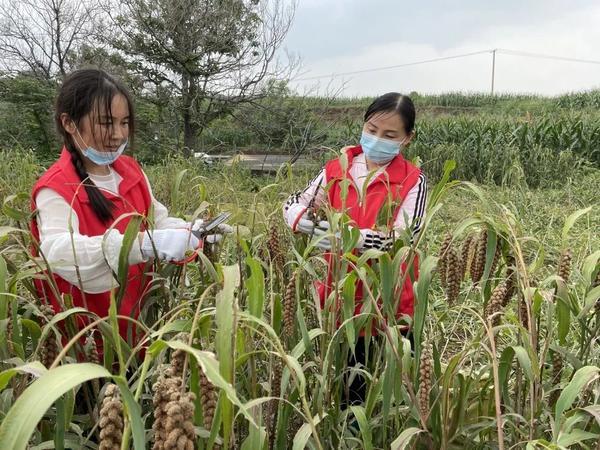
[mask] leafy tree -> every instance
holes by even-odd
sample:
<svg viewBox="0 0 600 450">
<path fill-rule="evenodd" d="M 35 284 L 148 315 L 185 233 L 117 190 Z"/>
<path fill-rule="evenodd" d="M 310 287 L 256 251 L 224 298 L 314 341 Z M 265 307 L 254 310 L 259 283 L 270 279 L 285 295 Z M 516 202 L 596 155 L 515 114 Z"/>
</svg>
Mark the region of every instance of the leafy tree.
<svg viewBox="0 0 600 450">
<path fill-rule="evenodd" d="M 286 76 L 295 64 L 289 63 L 283 66 L 277 64 L 276 54 L 291 24 L 296 4 L 287 4 L 280 0 L 123 0 L 106 10 L 115 26 L 106 41 L 124 55 L 135 73 L 139 74 L 147 85 L 158 93 L 168 91 L 180 118 L 184 148 L 189 155 L 196 147 L 197 138 L 211 121 L 231 111 L 235 106 L 262 96 L 261 84 L 263 80 Z"/>
<path fill-rule="evenodd" d="M 28 73 L 24 73 L 14 76 L 6 74 L 0 76 L 0 126 L 0 148 L 13 148 L 17 147 L 34 149 L 40 159 L 52 159 L 56 157 L 58 142 L 53 130 L 52 109 L 52 104 L 55 93 L 55 86 Z"/>
</svg>

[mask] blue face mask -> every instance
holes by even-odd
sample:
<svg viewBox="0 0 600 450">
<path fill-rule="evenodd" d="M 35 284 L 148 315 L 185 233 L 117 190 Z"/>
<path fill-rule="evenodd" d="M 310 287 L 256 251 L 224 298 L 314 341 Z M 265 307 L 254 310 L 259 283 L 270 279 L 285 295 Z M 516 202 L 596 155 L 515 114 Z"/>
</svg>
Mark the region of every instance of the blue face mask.
<svg viewBox="0 0 600 450">
<path fill-rule="evenodd" d="M 386 139 L 379 138 L 363 131 L 360 140 L 360 144 L 366 157 L 371 161 L 377 164 L 385 164 L 389 162 L 400 153 L 403 147 L 404 140 L 400 142 Z"/>
<path fill-rule="evenodd" d="M 81 140 L 87 147 L 84 149 L 82 149 L 82 154 L 91 161 L 97 165 L 105 166 L 114 163 L 121 155 L 124 151 L 128 144 L 128 139 L 126 139 L 124 143 L 119 146 L 117 150 L 113 152 L 107 151 L 99 151 L 92 147 L 86 145 L 78 130 L 77 132 Z"/>
</svg>

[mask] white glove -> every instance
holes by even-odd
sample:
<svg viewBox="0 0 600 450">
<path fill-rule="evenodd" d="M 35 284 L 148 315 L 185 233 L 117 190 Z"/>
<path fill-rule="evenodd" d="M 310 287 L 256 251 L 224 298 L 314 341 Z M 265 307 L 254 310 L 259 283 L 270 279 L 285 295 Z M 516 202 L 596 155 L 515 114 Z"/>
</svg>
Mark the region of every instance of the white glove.
<svg viewBox="0 0 600 450">
<path fill-rule="evenodd" d="M 205 236 L 204 238 L 207 243 L 214 244 L 219 243 L 223 239 L 223 235 L 227 234 L 231 234 L 235 231 L 233 227 L 226 223 L 222 223 L 217 226 L 214 232 Z M 200 229 L 205 221 L 202 220 L 197 220 L 192 227 L 192 230 L 196 231 Z"/>
<path fill-rule="evenodd" d="M 315 228 L 315 222 L 309 218 L 309 214 L 305 211 L 300 218 L 297 223 L 294 231 L 310 235 L 312 235 Z"/>
<path fill-rule="evenodd" d="M 387 251 L 392 248 L 394 241 L 390 236 L 375 230 L 367 229 L 360 229 L 360 233 L 358 241 L 356 244 L 355 248 L 361 252 L 370 249 L 374 249 L 382 251 Z M 329 231 L 331 225 L 326 221 L 321 221 L 315 229 L 313 235 L 315 240 L 319 240 L 314 245 L 322 250 L 330 250 L 332 247 L 332 240 L 341 238 L 339 232 L 334 235 Z"/>
<path fill-rule="evenodd" d="M 357 248 L 362 251 L 370 249 L 374 249 L 382 251 L 387 251 L 391 249 L 394 245 L 394 241 L 390 235 L 375 230 L 367 229 L 360 229 L 360 235 L 359 242 Z"/>
<path fill-rule="evenodd" d="M 316 247 L 322 250 L 330 250 L 332 247 L 332 243 L 333 239 L 339 239 L 339 232 L 334 235 L 329 231 L 330 225 L 328 221 L 320 221 L 317 227 L 315 227 L 313 233 L 313 237 L 315 241 L 315 247 Z"/>
<path fill-rule="evenodd" d="M 140 247 L 143 255 L 147 258 L 156 257 L 167 262 L 176 261 L 182 261 L 186 259 L 186 252 L 194 251 L 200 246 L 200 241 L 186 229 L 162 229 L 158 230 L 144 232 L 143 239 Z"/>
</svg>

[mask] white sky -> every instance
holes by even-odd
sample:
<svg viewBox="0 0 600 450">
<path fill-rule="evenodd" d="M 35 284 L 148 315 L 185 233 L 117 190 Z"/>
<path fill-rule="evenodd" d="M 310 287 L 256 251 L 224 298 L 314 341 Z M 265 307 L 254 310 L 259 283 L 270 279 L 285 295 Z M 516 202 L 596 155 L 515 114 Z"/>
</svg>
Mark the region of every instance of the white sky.
<svg viewBox="0 0 600 450">
<path fill-rule="evenodd" d="M 299 0 L 296 17 L 285 44 L 287 50 L 301 57 L 303 65 L 298 78 L 302 78 L 381 67 L 496 48 L 600 61 L 600 0 L 504 0 L 500 2 L 487 0 L 429 0 L 408 2 L 404 0 Z M 390 91 L 433 93 L 455 91 L 490 92 L 492 54 L 483 54 L 453 60 L 334 78 L 293 82 L 292 86 L 301 92 L 324 93 L 344 85 L 343 96 L 371 96 Z M 600 88 L 600 64 L 586 64 L 538 59 L 502 54 L 496 54 L 495 92 L 555 94 Z"/>
</svg>

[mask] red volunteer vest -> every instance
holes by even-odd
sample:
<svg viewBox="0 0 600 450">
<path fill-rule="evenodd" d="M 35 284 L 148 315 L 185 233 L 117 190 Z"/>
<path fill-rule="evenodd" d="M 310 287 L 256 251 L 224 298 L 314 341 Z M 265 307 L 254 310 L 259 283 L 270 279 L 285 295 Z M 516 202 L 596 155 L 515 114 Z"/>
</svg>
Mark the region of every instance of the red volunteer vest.
<svg viewBox="0 0 600 450">
<path fill-rule="evenodd" d="M 102 223 L 95 215 L 84 187 L 71 161 L 70 154 L 64 147 L 60 157 L 42 176 L 33 187 L 31 205 L 32 212 L 36 210 L 35 197 L 42 188 L 50 188 L 63 197 L 72 207 L 78 218 L 80 234 L 88 236 L 103 235 L 111 225 L 121 233 L 125 232 L 131 216 L 109 224 Z M 135 160 L 127 156 L 121 156 L 111 166 L 122 177 L 118 196 L 107 192 L 101 191 L 114 205 L 113 214 L 114 219 L 118 219 L 123 214 L 135 212 L 147 217 L 151 206 L 151 196 L 143 172 Z M 119 314 L 136 318 L 139 314 L 143 298 L 150 279 L 145 274 L 145 264 L 129 266 L 126 292 L 120 304 Z M 83 293 L 74 285 L 54 273 L 54 278 L 60 293 L 72 295 L 74 307 L 83 307 L 101 317 L 107 317 L 110 303 L 110 291 L 97 294 Z M 46 281 L 35 280 L 37 289 L 41 299 L 52 306 L 56 312 L 61 310 L 60 304 Z M 39 242 L 39 232 L 35 217 L 30 224 L 34 238 Z M 121 336 L 126 340 L 128 322 L 123 320 L 119 322 Z"/>
<path fill-rule="evenodd" d="M 345 211 L 358 228 L 374 228 L 380 210 L 391 193 L 394 200 L 398 206 L 395 213 L 397 215 L 403 200 L 411 189 L 417 184 L 421 171 L 404 159 L 402 155 L 397 155 L 387 167 L 384 172 L 371 182 L 367 187 L 363 204 L 360 204 L 360 196 L 353 184 L 349 182 L 345 204 Z M 327 162 L 325 166 L 326 179 L 330 186 L 328 193 L 329 205 L 340 212 L 343 208 L 341 182 L 345 179 L 351 179 L 349 172 L 354 157 L 362 153 L 361 145 L 346 149 L 348 168 L 344 174 L 339 158 Z M 415 257 L 413 268 L 415 279 L 407 276 L 404 285 L 399 293 L 400 299 L 396 315 L 397 317 L 406 314 L 412 317 L 414 310 L 414 296 L 412 284 L 418 276 L 418 261 Z M 317 284 L 322 307 L 332 288 L 332 264 L 334 255 L 327 253 L 325 258 L 329 264 L 327 282 Z M 355 315 L 360 313 L 362 305 L 362 282 L 358 281 L 356 287 L 356 296 Z M 406 262 L 402 266 L 403 273 L 407 269 Z"/>
</svg>

